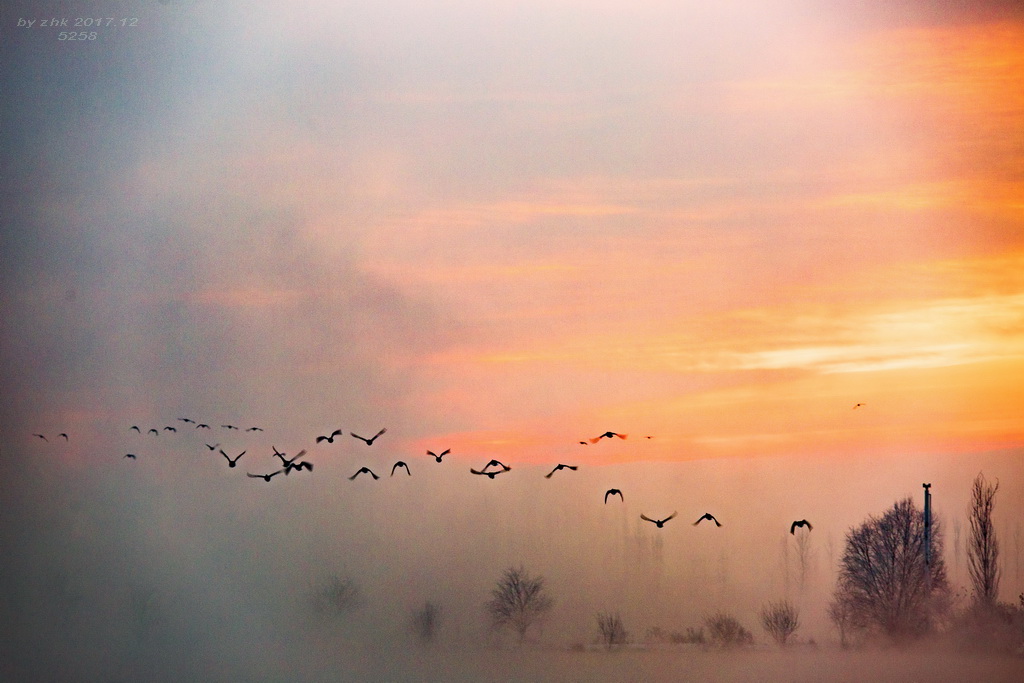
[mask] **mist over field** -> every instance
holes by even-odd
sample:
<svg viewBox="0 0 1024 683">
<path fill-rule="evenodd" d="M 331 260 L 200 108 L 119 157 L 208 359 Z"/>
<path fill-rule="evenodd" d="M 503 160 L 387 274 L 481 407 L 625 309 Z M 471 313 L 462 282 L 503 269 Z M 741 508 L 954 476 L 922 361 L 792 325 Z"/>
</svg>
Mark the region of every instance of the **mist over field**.
<svg viewBox="0 0 1024 683">
<path fill-rule="evenodd" d="M 1024 11 L 1018 2 L 817 3 L 800 0 L 560 0 L 484 3 L 148 0 L 11 0 L 0 12 L 0 679 L 35 681 L 636 680 L 1022 680 L 1018 634 L 1007 626 L 997 648 L 983 627 L 966 638 L 963 616 L 975 598 L 968 568 L 970 486 L 979 472 L 998 487 L 992 521 L 1000 545 L 998 601 L 1011 624 L 1024 591 L 1024 222 L 1021 211 L 1024 128 Z M 845 650 L 827 611 L 848 532 L 909 496 L 919 508 L 930 482 L 954 609 L 932 635 L 898 649 L 877 637 Z M 492 628 L 485 606 L 504 571 L 517 567 L 542 580 L 553 606 L 524 633 Z M 754 642 L 732 650 L 685 641 L 717 613 L 735 616 Z M 783 649 L 760 627 L 761 608 L 783 599 L 799 608 L 800 627 Z M 600 646 L 597 614 L 621 616 L 627 641 L 610 651 Z M 274 448 L 314 466 L 261 480 L 284 467 Z M 511 467 L 492 477 L 470 474 L 494 459 Z"/>
</svg>

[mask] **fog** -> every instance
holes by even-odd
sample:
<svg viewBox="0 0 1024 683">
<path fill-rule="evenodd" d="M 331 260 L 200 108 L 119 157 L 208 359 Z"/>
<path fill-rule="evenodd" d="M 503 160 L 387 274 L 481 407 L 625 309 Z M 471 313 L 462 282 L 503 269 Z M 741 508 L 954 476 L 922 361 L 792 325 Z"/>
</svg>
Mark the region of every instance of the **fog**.
<svg viewBox="0 0 1024 683">
<path fill-rule="evenodd" d="M 393 452 L 383 435 L 370 449 L 354 439 L 309 447 L 313 471 L 274 477 L 269 483 L 243 475 L 273 471 L 272 434 L 223 436 L 227 453 L 246 452 L 235 469 L 202 444 L 210 440 L 191 427 L 157 437 L 132 434 L 136 441 L 162 440 L 161 453 L 120 458 L 109 444 L 33 443 L 3 450 L 5 665 L 10 676 L 22 679 L 99 680 L 413 680 L 424 676 L 438 680 L 588 680 L 598 676 L 671 680 L 682 674 L 735 681 L 755 670 L 812 681 L 828 665 L 836 679 L 930 677 L 953 681 L 953 673 L 1007 681 L 1024 670 L 1021 659 L 932 652 L 925 644 L 882 667 L 870 653 L 841 651 L 823 611 L 846 530 L 903 496 L 920 497 L 920 479 L 931 479 L 936 514 L 950 530 L 953 518 L 965 519 L 969 483 L 979 468 L 1000 482 L 996 524 L 1003 541 L 1004 598 L 1022 590 L 1019 563 L 1020 452 L 983 454 L 970 458 L 908 458 L 895 468 L 887 460 L 844 465 L 841 472 L 801 459 L 753 459 L 741 462 L 637 463 L 564 470 L 545 480 L 549 467 L 518 465 L 492 480 L 468 473 L 483 464 L 453 453 L 437 464 L 431 456 Z M 544 578 L 555 607 L 522 644 L 489 629 L 483 607 L 503 569 L 519 565 Z M 650 629 L 680 633 L 720 610 L 734 614 L 756 637 L 755 652 L 713 652 L 651 641 Z M 777 653 L 757 621 L 761 605 L 786 596 L 802 610 L 794 652 Z M 596 652 L 596 612 L 620 612 L 633 643 L 625 652 Z M 337 615 L 317 612 L 312 601 L 332 577 L 351 580 L 358 590 L 355 606 Z M 411 630 L 412 614 L 428 600 L 441 608 L 440 626 L 432 644 L 419 643 Z M 809 568 L 801 583 L 790 520 L 811 519 Z M 964 576 L 947 537 L 947 558 L 954 583 Z M 680 512 L 661 529 L 638 518 L 641 512 L 657 518 Z M 387 471 L 399 457 L 409 463 L 412 476 Z M 364 463 L 384 476 L 347 478 Z M 707 510 L 724 524 L 691 524 Z M 611 486 L 622 489 L 625 501 L 602 496 Z M 75 465 L 60 457 L 61 450 L 76 451 Z M 802 499 L 800 494 L 823 488 L 827 494 Z"/>
</svg>

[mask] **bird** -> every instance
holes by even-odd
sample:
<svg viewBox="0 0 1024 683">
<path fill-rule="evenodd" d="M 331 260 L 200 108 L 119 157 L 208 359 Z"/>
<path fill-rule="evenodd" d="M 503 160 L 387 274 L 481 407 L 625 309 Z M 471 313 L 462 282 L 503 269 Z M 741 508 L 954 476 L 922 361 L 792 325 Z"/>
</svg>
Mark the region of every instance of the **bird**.
<svg viewBox="0 0 1024 683">
<path fill-rule="evenodd" d="M 795 529 L 798 527 L 802 527 L 806 526 L 810 532 L 813 528 L 811 524 L 808 520 L 804 519 L 802 520 L 793 521 L 791 525 L 790 533 L 795 535 Z"/>
<path fill-rule="evenodd" d="M 124 458 L 137 459 L 137 457 L 135 454 L 129 453 L 123 456 Z"/>
<path fill-rule="evenodd" d="M 201 429 L 199 428 L 207 429 L 211 429 L 209 425 L 204 423 L 198 423 L 200 424 L 196 424 L 196 429 Z"/>
<path fill-rule="evenodd" d="M 176 432 L 177 431 L 175 427 L 169 426 L 165 426 L 163 429 L 166 431 Z"/>
<path fill-rule="evenodd" d="M 366 473 L 370 474 L 375 481 L 380 477 L 367 467 L 361 467 L 358 471 L 349 478 L 349 480 L 354 480 L 359 474 Z"/>
<path fill-rule="evenodd" d="M 247 476 L 253 478 L 261 478 L 268 482 L 273 477 L 285 470 L 279 470 L 268 474 L 253 474 L 247 472 Z"/>
<path fill-rule="evenodd" d="M 69 437 L 68 436 L 66 433 L 60 433 L 58 436 L 64 437 L 66 441 L 69 441 Z"/>
<path fill-rule="evenodd" d="M 233 430 L 238 430 L 238 427 L 235 426 L 230 424 L 224 424 L 226 425 L 221 425 L 221 427 L 226 429 Z"/>
<path fill-rule="evenodd" d="M 705 513 L 692 524 L 696 526 L 702 521 L 706 519 L 714 522 L 718 528 L 722 526 L 714 516 L 709 513 Z"/>
<path fill-rule="evenodd" d="M 253 426 L 253 427 L 248 428 L 244 431 L 249 432 L 254 432 L 258 431 L 260 432 L 264 431 L 262 428 Z"/>
<path fill-rule="evenodd" d="M 151 433 L 157 436 L 159 436 L 159 432 L 157 429 L 153 428 L 150 428 L 147 433 Z"/>
<path fill-rule="evenodd" d="M 313 464 L 309 462 L 300 462 L 293 465 L 291 461 L 285 464 L 284 472 L 287 476 L 291 470 L 295 469 L 300 471 L 304 469 L 311 471 L 313 470 Z"/>
<path fill-rule="evenodd" d="M 854 409 L 854 410 L 865 405 L 866 404 L 862 403 L 859 402 L 854 405 L 852 409 Z"/>
<path fill-rule="evenodd" d="M 604 496 L 604 501 L 606 505 L 610 495 L 617 495 L 621 498 L 619 499 L 624 502 L 624 497 L 621 491 L 615 487 L 611 489 L 607 490 Z"/>
<path fill-rule="evenodd" d="M 624 434 L 620 434 L 608 431 L 596 437 L 589 439 L 590 443 L 597 443 L 600 439 L 604 438 L 608 438 L 617 437 L 621 439 L 626 439 L 628 435 Z"/>
<path fill-rule="evenodd" d="M 207 448 L 211 451 L 214 451 L 221 445 L 218 443 L 213 445 L 207 444 L 205 444 Z"/>
<path fill-rule="evenodd" d="M 297 465 L 292 465 L 300 458 L 307 453 L 305 449 L 303 449 L 297 454 L 292 459 L 288 460 L 284 457 L 288 454 L 279 452 L 274 447 L 274 451 L 273 455 L 279 457 L 286 468 L 291 467 L 297 467 Z"/>
<path fill-rule="evenodd" d="M 478 471 L 472 468 L 470 468 L 471 473 L 478 475 L 485 475 L 492 479 L 497 475 L 508 470 L 486 471 L 486 467 L 484 471 Z"/>
<path fill-rule="evenodd" d="M 545 475 L 545 478 L 551 478 L 555 472 L 564 469 L 569 469 L 575 471 L 578 466 L 567 465 L 559 463 L 561 464 L 556 465 L 552 471 Z"/>
<path fill-rule="evenodd" d="M 141 435 L 141 431 L 138 426 L 134 425 L 130 427 L 130 430 L 134 430 L 140 433 Z"/>
<path fill-rule="evenodd" d="M 244 455 L 246 451 L 243 451 L 237 456 L 233 459 L 224 452 L 222 448 L 218 451 L 228 460 L 229 467 L 234 468 L 238 460 Z"/>
<path fill-rule="evenodd" d="M 37 433 L 33 433 L 33 436 L 37 437 L 43 440 L 44 441 L 48 442 L 48 439 L 42 434 Z"/>
<path fill-rule="evenodd" d="M 442 458 L 446 455 L 450 453 L 450 449 L 446 449 L 441 454 L 437 454 L 429 450 L 425 451 L 428 455 L 433 456 L 438 463 L 442 462 Z"/>
<path fill-rule="evenodd" d="M 195 424 L 195 421 L 189 418 L 177 418 L 178 421 L 181 421 L 187 423 Z"/>
<path fill-rule="evenodd" d="M 668 521 L 674 518 L 678 513 L 674 511 L 671 515 L 661 520 L 652 519 L 641 513 L 640 517 L 644 520 L 654 523 L 658 528 L 663 528 L 664 524 Z"/>
<path fill-rule="evenodd" d="M 350 433 L 353 437 L 363 441 L 368 445 L 372 445 L 376 439 L 387 431 L 387 428 L 382 428 L 379 432 L 372 437 L 368 439 L 360 436 L 354 433 Z"/>
<path fill-rule="evenodd" d="M 589 445 L 588 441 L 579 441 L 578 443 L 581 445 Z"/>
<path fill-rule="evenodd" d="M 486 470 L 491 467 L 501 467 L 503 471 L 507 472 L 512 468 L 495 459 L 492 459 L 484 466 L 483 470 Z"/>
<path fill-rule="evenodd" d="M 340 429 L 335 429 L 329 436 L 325 436 L 321 435 L 316 438 L 316 443 L 320 443 L 324 441 L 330 443 L 334 443 L 334 437 L 343 434 L 343 431 Z"/>
<path fill-rule="evenodd" d="M 411 473 L 407 464 L 403 461 L 397 461 L 393 466 L 391 473 L 391 476 L 393 476 L 397 468 L 401 467 L 405 468 L 407 475 L 411 476 Z"/>
</svg>

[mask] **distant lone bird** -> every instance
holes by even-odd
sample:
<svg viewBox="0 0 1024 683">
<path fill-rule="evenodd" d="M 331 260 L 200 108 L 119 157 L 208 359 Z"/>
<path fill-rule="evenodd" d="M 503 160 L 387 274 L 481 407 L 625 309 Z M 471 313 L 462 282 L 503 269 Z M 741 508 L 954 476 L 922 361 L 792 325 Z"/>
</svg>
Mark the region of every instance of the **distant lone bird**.
<svg viewBox="0 0 1024 683">
<path fill-rule="evenodd" d="M 141 435 L 141 431 L 138 426 L 134 425 L 130 427 L 130 430 L 134 430 L 140 433 Z"/>
<path fill-rule="evenodd" d="M 620 434 L 608 431 L 596 437 L 589 439 L 590 443 L 597 443 L 600 439 L 604 438 L 608 438 L 617 437 L 621 439 L 626 439 L 628 435 L 624 434 Z"/>
<path fill-rule="evenodd" d="M 244 455 L 246 451 L 243 451 L 237 456 L 233 459 L 224 452 L 222 448 L 218 451 L 228 460 L 229 467 L 234 468 L 238 460 Z"/>
<path fill-rule="evenodd" d="M 212 445 L 208 444 L 205 444 L 207 448 L 211 451 L 213 451 L 217 449 L 220 445 L 219 443 L 217 444 Z"/>
<path fill-rule="evenodd" d="M 128 453 L 123 456 L 124 458 L 137 459 L 137 456 L 134 454 Z"/>
<path fill-rule="evenodd" d="M 153 428 L 150 428 L 147 433 L 151 433 L 157 436 L 159 436 L 159 432 L 157 429 Z"/>
<path fill-rule="evenodd" d="M 374 480 L 380 479 L 378 478 L 380 477 L 367 467 L 361 467 L 358 471 L 349 478 L 349 480 L 353 480 L 359 475 L 363 473 L 367 473 L 371 475 Z"/>
<path fill-rule="evenodd" d="M 262 428 L 253 426 L 245 430 L 247 432 L 253 432 L 258 431 L 260 432 L 265 431 Z"/>
<path fill-rule="evenodd" d="M 588 441 L 579 441 L 578 443 L 581 445 L 589 445 Z"/>
<path fill-rule="evenodd" d="M 604 496 L 604 501 L 606 505 L 610 495 L 617 495 L 621 498 L 619 499 L 624 502 L 624 497 L 621 491 L 615 487 L 611 489 L 607 490 Z"/>
<path fill-rule="evenodd" d="M 202 428 L 205 429 L 211 429 L 209 425 L 202 423 L 198 423 L 195 428 L 198 429 Z"/>
<path fill-rule="evenodd" d="M 563 469 L 567 469 L 575 471 L 578 466 L 567 465 L 563 464 L 559 464 L 554 467 L 552 471 L 545 475 L 545 478 L 551 478 L 555 472 Z"/>
<path fill-rule="evenodd" d="M 677 514 L 677 512 L 673 512 L 672 514 L 664 519 L 660 520 L 651 519 L 642 513 L 640 514 L 641 519 L 654 523 L 658 528 L 663 528 L 664 524 L 668 521 L 674 518 Z"/>
<path fill-rule="evenodd" d="M 411 473 L 407 464 L 403 461 L 397 461 L 393 466 L 391 473 L 391 476 L 394 476 L 395 470 L 400 467 L 404 468 L 407 474 L 407 475 L 411 476 Z"/>
<path fill-rule="evenodd" d="M 43 440 L 44 441 L 48 442 L 48 439 L 42 434 L 37 433 L 33 433 L 33 436 L 37 437 Z"/>
<path fill-rule="evenodd" d="M 441 463 L 444 456 L 450 453 L 450 449 L 446 449 L 441 454 L 437 454 L 429 450 L 426 451 L 427 454 L 435 458 L 436 462 Z"/>
<path fill-rule="evenodd" d="M 177 418 L 178 421 L 181 421 L 187 423 L 195 424 L 195 421 L 189 418 Z"/>
<path fill-rule="evenodd" d="M 790 533 L 795 535 L 795 529 L 798 527 L 802 527 L 806 526 L 808 529 L 808 531 L 812 530 L 813 528 L 811 524 L 808 520 L 804 519 L 803 520 L 793 521 L 791 525 Z"/>
<path fill-rule="evenodd" d="M 60 433 L 59 436 L 63 437 L 67 441 L 69 441 L 69 438 L 67 434 L 65 433 Z"/>
<path fill-rule="evenodd" d="M 285 470 L 279 470 L 268 474 L 253 474 L 247 472 L 247 476 L 253 478 L 261 478 L 268 482 L 273 477 Z"/>
<path fill-rule="evenodd" d="M 316 438 L 316 443 L 320 443 L 324 441 L 330 443 L 334 443 L 334 437 L 343 434 L 343 432 L 340 428 L 332 432 L 329 436 L 325 436 L 321 435 Z"/>
<path fill-rule="evenodd" d="M 166 431 L 176 432 L 177 431 L 175 427 L 169 426 L 165 426 L 163 429 Z"/>
<path fill-rule="evenodd" d="M 511 467 L 508 466 L 495 459 L 492 459 L 485 465 L 483 469 L 486 470 L 491 467 L 500 467 L 504 472 L 510 471 Z"/>
<path fill-rule="evenodd" d="M 313 464 L 309 462 L 300 462 L 293 465 L 291 461 L 285 465 L 284 471 L 287 476 L 292 469 L 301 471 L 304 469 L 311 471 L 313 470 Z"/>
<path fill-rule="evenodd" d="M 864 403 L 856 403 L 853 407 L 852 409 L 856 409 L 865 405 Z"/>
<path fill-rule="evenodd" d="M 227 429 L 232 430 L 238 430 L 238 427 L 235 426 L 230 424 L 224 424 L 226 425 L 221 425 L 221 427 Z"/>
<path fill-rule="evenodd" d="M 509 470 L 504 470 L 486 471 L 486 467 L 483 471 L 478 471 L 472 468 L 470 468 L 471 473 L 477 475 L 484 475 L 488 477 L 493 480 L 497 475 L 507 471 Z"/>
<path fill-rule="evenodd" d="M 364 441 L 368 445 L 372 445 L 376 439 L 387 431 L 387 428 L 382 428 L 379 432 L 372 437 L 368 439 L 364 437 L 358 435 L 354 433 L 351 433 L 351 436 L 358 439 Z"/>
<path fill-rule="evenodd" d="M 722 526 L 714 516 L 709 513 L 705 513 L 695 521 L 692 525 L 696 526 L 702 521 L 706 519 L 714 522 L 718 528 Z"/>
</svg>

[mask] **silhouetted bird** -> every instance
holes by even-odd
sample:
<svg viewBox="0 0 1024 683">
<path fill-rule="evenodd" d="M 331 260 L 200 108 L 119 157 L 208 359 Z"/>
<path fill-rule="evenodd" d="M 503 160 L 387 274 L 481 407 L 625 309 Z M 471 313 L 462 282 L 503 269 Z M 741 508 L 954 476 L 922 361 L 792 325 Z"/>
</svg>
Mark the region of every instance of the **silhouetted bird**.
<svg viewBox="0 0 1024 683">
<path fill-rule="evenodd" d="M 394 474 L 396 469 L 400 467 L 404 468 L 407 473 L 407 475 L 411 476 L 411 473 L 407 464 L 403 461 L 397 461 L 393 466 L 391 473 L 392 477 Z"/>
<path fill-rule="evenodd" d="M 220 445 L 219 443 L 217 444 L 212 445 L 208 444 L 205 444 L 208 449 L 212 451 L 216 450 Z"/>
<path fill-rule="evenodd" d="M 372 445 L 376 439 L 387 431 L 386 428 L 382 428 L 379 432 L 372 437 L 368 439 L 360 436 L 354 433 L 351 433 L 351 436 L 358 439 L 364 441 L 368 445 Z"/>
<path fill-rule="evenodd" d="M 229 467 L 234 468 L 238 460 L 244 455 L 246 451 L 241 452 L 240 454 L 233 459 L 228 456 L 221 448 L 219 451 L 228 461 Z"/>
<path fill-rule="evenodd" d="M 205 429 L 211 429 L 211 428 L 208 424 L 200 423 L 198 424 L 197 424 L 195 428 L 198 429 L 202 428 Z"/>
<path fill-rule="evenodd" d="M 334 437 L 343 434 L 343 432 L 340 428 L 332 432 L 329 436 L 325 436 L 321 435 L 316 438 L 316 443 L 319 443 L 325 441 L 329 443 L 334 443 Z"/>
<path fill-rule="evenodd" d="M 624 502 L 624 497 L 621 491 L 615 487 L 611 489 L 607 490 L 604 496 L 604 501 L 606 505 L 610 495 L 617 495 L 621 498 L 619 499 Z"/>
<path fill-rule="evenodd" d="M 433 456 L 438 463 L 442 462 L 442 458 L 446 455 L 450 453 L 450 449 L 447 449 L 440 454 L 436 454 L 428 449 L 426 452 L 428 455 Z"/>
<path fill-rule="evenodd" d="M 155 435 L 159 436 L 159 431 L 156 429 L 154 428 L 150 428 L 147 433 L 151 433 Z"/>
<path fill-rule="evenodd" d="M 298 465 L 293 465 L 299 458 L 303 457 L 306 453 L 305 449 L 302 450 L 292 458 L 289 460 L 284 457 L 288 454 L 279 452 L 274 447 L 274 451 L 273 455 L 279 457 L 286 468 L 296 466 Z"/>
<path fill-rule="evenodd" d="M 169 426 L 165 426 L 163 429 L 166 431 L 176 432 L 177 431 L 175 427 Z"/>
<path fill-rule="evenodd" d="M 804 519 L 803 520 L 793 521 L 791 525 L 790 533 L 795 535 L 795 529 L 798 527 L 802 527 L 806 526 L 808 529 L 808 531 L 812 530 L 813 528 L 811 524 L 808 520 Z"/>
<path fill-rule="evenodd" d="M 491 467 L 500 467 L 504 471 L 508 472 L 511 468 L 508 466 L 495 459 L 492 459 L 485 465 L 483 469 L 486 470 Z"/>
<path fill-rule="evenodd" d="M 672 514 L 664 519 L 660 520 L 651 519 L 642 513 L 640 514 L 641 519 L 654 523 L 658 528 L 663 528 L 664 524 L 668 521 L 674 518 L 677 514 L 677 512 L 673 512 Z"/>
<path fill-rule="evenodd" d="M 864 403 L 856 403 L 853 407 L 852 409 L 856 409 L 865 405 Z"/>
<path fill-rule="evenodd" d="M 582 445 L 589 445 L 588 442 L 589 441 L 579 441 L 578 443 Z"/>
<path fill-rule="evenodd" d="M 722 526 L 714 516 L 709 513 L 705 513 L 693 523 L 694 526 L 698 525 L 700 522 L 706 519 L 714 522 L 718 528 Z"/>
<path fill-rule="evenodd" d="M 478 475 L 483 475 L 487 476 L 491 479 L 494 479 L 497 475 L 507 471 L 508 470 L 484 471 L 478 471 L 472 468 L 470 468 L 471 473 Z"/>
<path fill-rule="evenodd" d="M 134 454 L 128 453 L 123 456 L 124 458 L 137 459 L 137 456 Z"/>
<path fill-rule="evenodd" d="M 130 426 L 130 430 L 134 430 L 140 433 L 141 435 L 141 431 L 138 426 L 134 425 L 131 428 Z"/>
<path fill-rule="evenodd" d="M 253 474 L 247 472 L 247 476 L 253 478 L 261 478 L 268 482 L 273 477 L 285 470 L 279 470 L 268 474 Z"/>
<path fill-rule="evenodd" d="M 544 477 L 547 478 L 551 478 L 555 472 L 564 469 L 569 469 L 575 471 L 578 466 L 574 466 L 562 464 L 559 464 L 554 467 L 555 468 Z"/>
<path fill-rule="evenodd" d="M 309 462 L 300 462 L 293 465 L 291 460 L 290 462 L 286 464 L 284 470 L 287 476 L 292 469 L 300 471 L 304 469 L 311 471 L 313 470 L 313 464 Z"/>
<path fill-rule="evenodd" d="M 63 437 L 67 441 L 69 441 L 69 438 L 67 434 L 65 433 L 60 433 L 59 436 Z"/>
<path fill-rule="evenodd" d="M 258 431 L 260 432 L 265 431 L 261 428 L 253 426 L 245 430 L 247 432 L 254 432 Z"/>
<path fill-rule="evenodd" d="M 366 473 L 370 474 L 375 481 L 380 477 L 367 467 L 361 467 L 356 473 L 349 478 L 349 480 L 354 480 L 359 474 Z"/>
<path fill-rule="evenodd" d="M 608 431 L 600 435 L 600 436 L 589 439 L 590 443 L 597 443 L 600 439 L 604 438 L 608 438 L 617 437 L 621 439 L 626 439 L 628 435 L 624 434 L 620 434 Z"/>
<path fill-rule="evenodd" d="M 225 425 L 221 425 L 221 427 L 226 429 L 233 430 L 238 430 L 238 427 L 237 427 L 233 425 L 227 424 Z"/>
<path fill-rule="evenodd" d="M 181 421 L 187 423 L 195 424 L 195 421 L 189 418 L 177 418 L 178 421 Z"/>
</svg>

